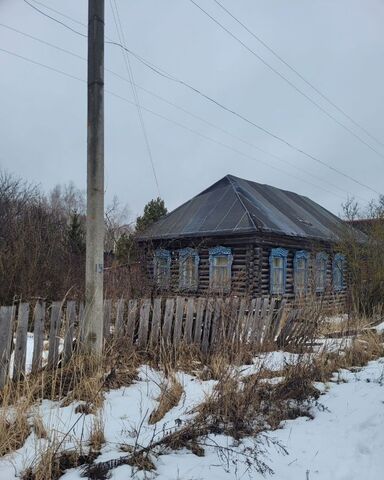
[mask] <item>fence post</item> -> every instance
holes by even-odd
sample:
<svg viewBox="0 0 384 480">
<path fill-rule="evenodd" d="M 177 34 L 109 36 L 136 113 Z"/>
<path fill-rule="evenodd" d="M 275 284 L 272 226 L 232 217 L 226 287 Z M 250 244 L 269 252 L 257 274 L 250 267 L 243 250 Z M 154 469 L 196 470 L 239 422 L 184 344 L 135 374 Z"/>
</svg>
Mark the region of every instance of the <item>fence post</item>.
<svg viewBox="0 0 384 480">
<path fill-rule="evenodd" d="M 20 303 L 18 310 L 18 320 L 16 332 L 16 337 L 14 358 L 13 373 L 13 380 L 18 381 L 25 375 L 26 359 L 27 335 L 28 328 L 29 310 L 29 303 Z"/>
<path fill-rule="evenodd" d="M 0 390 L 3 389 L 7 381 L 9 374 L 9 364 L 11 351 L 12 335 L 13 329 L 14 307 L 10 306 L 6 307 L 0 307 L 0 323 L 1 327 L 0 332 Z"/>
<path fill-rule="evenodd" d="M 45 302 L 37 301 L 36 305 L 35 305 L 33 317 L 34 317 L 34 345 L 32 363 L 32 373 L 36 373 L 41 368 L 42 364 L 42 357 L 44 334 L 45 312 Z"/>
<path fill-rule="evenodd" d="M 72 356 L 73 352 L 73 344 L 75 327 L 76 311 L 76 305 L 74 301 L 68 301 L 66 309 L 66 330 L 64 338 L 63 355 L 63 360 L 64 364 L 68 363 Z"/>
<path fill-rule="evenodd" d="M 59 355 L 59 332 L 60 326 L 62 302 L 53 302 L 51 306 L 50 326 L 49 339 L 49 344 L 48 359 L 47 364 L 48 368 L 53 368 L 57 367 Z"/>
</svg>

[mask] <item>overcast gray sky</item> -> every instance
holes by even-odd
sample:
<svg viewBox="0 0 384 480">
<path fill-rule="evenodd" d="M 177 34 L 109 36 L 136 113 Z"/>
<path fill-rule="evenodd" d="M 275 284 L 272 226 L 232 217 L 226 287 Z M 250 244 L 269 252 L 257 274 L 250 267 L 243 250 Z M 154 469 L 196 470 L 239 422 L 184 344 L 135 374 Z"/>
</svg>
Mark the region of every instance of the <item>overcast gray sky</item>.
<svg viewBox="0 0 384 480">
<path fill-rule="evenodd" d="M 381 154 L 374 152 L 314 106 L 214 23 L 188 0 L 116 0 L 128 48 L 172 75 L 185 81 L 232 109 L 310 154 L 379 192 L 383 191 L 384 147 L 368 136 L 328 104 L 234 21 L 212 0 L 195 0 L 199 4 L 288 79 Z M 142 106 L 188 128 L 183 128 L 144 110 L 143 115 L 161 193 L 169 209 L 173 209 L 228 173 L 306 195 L 337 214 L 348 191 L 363 203 L 376 196 L 372 191 L 291 149 L 247 123 L 226 112 L 182 86 L 161 77 L 131 57 L 132 70 L 138 85 L 229 132 L 230 136 L 147 93 L 141 89 L 136 90 Z M 236 17 L 377 139 L 384 143 L 383 123 L 384 111 L 384 0 L 220 0 Z M 45 190 L 72 180 L 81 188 L 86 188 L 86 84 L 9 55 L 0 51 L 0 165 L 7 170 L 42 185 Z M 129 206 L 133 217 L 140 212 L 146 202 L 158 194 L 136 107 L 130 103 L 105 93 L 105 172 L 107 201 L 116 195 Z M 39 14 L 21 0 L 0 0 L 0 22 L 85 57 L 87 53 L 86 39 Z M 0 47 L 86 80 L 86 62 L 0 26 Z M 87 22 L 87 0 L 40 0 L 46 5 L 83 23 Z M 105 67 L 127 78 L 121 48 L 106 44 Z M 106 72 L 105 88 L 132 102 L 133 95 L 130 84 Z M 106 36 L 117 39 L 110 0 L 106 0 Z M 86 28 L 30 0 L 42 10 L 85 34 Z M 261 153 L 256 146 L 272 154 Z"/>
</svg>

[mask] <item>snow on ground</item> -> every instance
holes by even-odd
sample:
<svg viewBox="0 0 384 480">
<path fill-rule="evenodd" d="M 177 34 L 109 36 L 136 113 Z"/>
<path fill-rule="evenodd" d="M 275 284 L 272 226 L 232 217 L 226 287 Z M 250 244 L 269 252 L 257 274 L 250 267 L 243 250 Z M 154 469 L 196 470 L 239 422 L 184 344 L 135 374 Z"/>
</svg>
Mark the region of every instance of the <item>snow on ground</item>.
<svg viewBox="0 0 384 480">
<path fill-rule="evenodd" d="M 384 359 L 380 359 L 355 372 L 344 370 L 338 373 L 328 387 L 319 383 L 323 393 L 314 409 L 315 419 L 300 418 L 285 422 L 281 429 L 267 433 L 267 438 L 276 440 L 288 450 L 287 456 L 278 448 L 267 444 L 264 438 L 260 440 L 268 453 L 264 459 L 275 472 L 274 478 L 281 480 L 361 480 L 378 480 L 383 478 L 384 464 Z M 145 445 L 162 435 L 166 431 L 176 429 L 179 418 L 182 422 L 190 418 L 192 407 L 201 402 L 214 386 L 215 381 L 203 381 L 184 373 L 178 373 L 178 379 L 184 387 L 184 393 L 178 406 L 169 411 L 156 426 L 148 425 L 148 417 L 156 406 L 161 384 L 164 379 L 161 373 L 143 365 L 139 372 L 139 380 L 130 386 L 110 391 L 106 394 L 103 411 L 106 442 L 98 461 L 106 461 L 126 454 L 119 450 L 119 444 Z M 240 453 L 245 447 L 254 448 L 255 439 L 246 439 L 238 446 L 231 437 L 212 435 L 204 441 L 206 453 L 205 457 L 199 457 L 186 450 L 171 452 L 156 459 L 156 473 L 135 472 L 135 478 L 155 478 L 159 480 L 227 480 L 241 478 L 263 479 L 262 475 L 250 470 L 242 457 L 229 457 L 219 447 L 228 447 Z M 44 400 L 37 408 L 46 427 L 55 431 L 58 439 L 62 439 L 70 427 L 75 426 L 64 442 L 68 448 L 77 444 L 80 439 L 87 440 L 94 416 L 75 413 L 76 403 L 63 408 L 56 402 Z M 20 451 L 0 459 L 0 480 L 11 480 L 29 464 L 44 441 L 37 440 L 32 433 Z M 272 352 L 256 358 L 254 364 L 240 369 L 242 375 L 253 373 L 260 364 L 278 372 L 285 364 L 297 362 L 297 356 L 284 352 Z M 122 480 L 131 477 L 133 467 L 121 466 L 113 471 L 111 479 Z M 61 480 L 77 480 L 81 478 L 79 469 L 71 469 L 63 476 Z"/>
</svg>

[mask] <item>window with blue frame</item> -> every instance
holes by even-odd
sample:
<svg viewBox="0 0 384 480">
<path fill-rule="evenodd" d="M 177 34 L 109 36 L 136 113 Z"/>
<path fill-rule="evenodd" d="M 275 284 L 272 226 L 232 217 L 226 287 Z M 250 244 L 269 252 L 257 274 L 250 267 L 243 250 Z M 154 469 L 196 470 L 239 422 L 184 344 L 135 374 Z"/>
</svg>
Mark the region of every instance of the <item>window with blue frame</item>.
<svg viewBox="0 0 384 480">
<path fill-rule="evenodd" d="M 295 293 L 299 294 L 303 294 L 307 291 L 308 285 L 309 258 L 309 252 L 302 250 L 300 251 L 296 251 L 294 258 L 294 287 Z"/>
<path fill-rule="evenodd" d="M 169 287 L 170 283 L 171 265 L 171 252 L 167 250 L 161 249 L 157 249 L 154 254 L 154 279 L 157 286 L 164 289 Z"/>
<path fill-rule="evenodd" d="M 338 253 L 334 256 L 333 261 L 333 287 L 335 291 L 340 291 L 344 289 L 345 287 L 345 279 L 344 275 L 345 271 L 345 256 L 342 254 Z"/>
<path fill-rule="evenodd" d="M 199 256 L 196 250 L 188 247 L 183 249 L 179 250 L 179 288 L 183 290 L 193 291 L 197 290 L 198 286 L 198 276 Z"/>
<path fill-rule="evenodd" d="M 219 246 L 209 249 L 209 264 L 210 286 L 210 290 L 221 292 L 229 292 L 231 287 L 231 276 L 233 257 L 231 248 L 220 246 Z"/>
<path fill-rule="evenodd" d="M 328 256 L 325 252 L 321 252 L 316 255 L 315 278 L 316 292 L 324 292 L 327 286 L 327 272 Z"/>
<path fill-rule="evenodd" d="M 269 259 L 270 267 L 270 294 L 284 294 L 286 285 L 286 278 L 287 262 L 288 250 L 281 248 L 275 248 L 271 250 Z"/>
</svg>

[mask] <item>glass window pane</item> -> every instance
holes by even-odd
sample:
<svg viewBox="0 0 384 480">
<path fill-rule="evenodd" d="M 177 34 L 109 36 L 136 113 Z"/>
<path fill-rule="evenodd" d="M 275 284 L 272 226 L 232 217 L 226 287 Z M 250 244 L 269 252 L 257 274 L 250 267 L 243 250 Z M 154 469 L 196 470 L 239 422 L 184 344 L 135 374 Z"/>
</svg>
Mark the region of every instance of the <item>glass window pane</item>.
<svg viewBox="0 0 384 480">
<path fill-rule="evenodd" d="M 279 257 L 274 257 L 273 260 L 272 266 L 275 268 L 282 268 L 283 266 L 283 258 Z"/>
<path fill-rule="evenodd" d="M 226 267 L 228 264 L 228 257 L 226 256 L 217 256 L 215 257 L 214 258 L 214 265 L 220 267 L 218 266 Z"/>
</svg>

